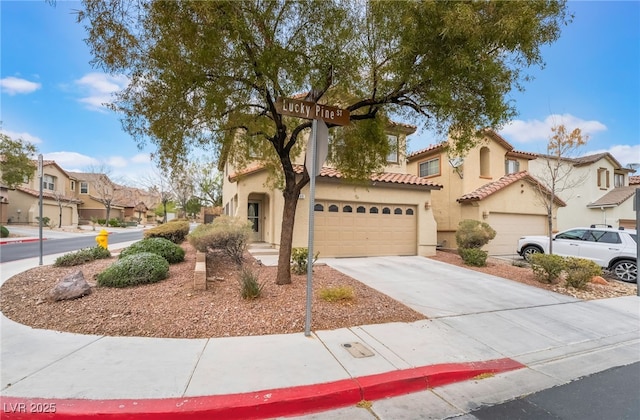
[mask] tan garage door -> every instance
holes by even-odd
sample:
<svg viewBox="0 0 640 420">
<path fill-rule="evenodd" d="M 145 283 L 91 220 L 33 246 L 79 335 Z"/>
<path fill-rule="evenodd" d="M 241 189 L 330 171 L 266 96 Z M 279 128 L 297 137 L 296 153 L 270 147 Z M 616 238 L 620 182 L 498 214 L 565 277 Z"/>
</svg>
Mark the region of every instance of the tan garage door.
<svg viewBox="0 0 640 420">
<path fill-rule="evenodd" d="M 318 200 L 315 206 L 315 217 L 314 250 L 320 252 L 320 256 L 329 257 L 348 257 L 396 255 L 416 255 L 417 222 L 416 207 L 404 205 L 374 204 L 322 201 Z"/>
<path fill-rule="evenodd" d="M 536 215 L 526 215 L 499 213 L 490 213 L 488 220 L 484 220 L 496 231 L 496 237 L 488 244 L 486 248 L 491 255 L 508 255 L 515 254 L 518 240 L 521 236 L 530 235 L 546 235 L 547 229 L 547 220 L 546 216 Z"/>
</svg>

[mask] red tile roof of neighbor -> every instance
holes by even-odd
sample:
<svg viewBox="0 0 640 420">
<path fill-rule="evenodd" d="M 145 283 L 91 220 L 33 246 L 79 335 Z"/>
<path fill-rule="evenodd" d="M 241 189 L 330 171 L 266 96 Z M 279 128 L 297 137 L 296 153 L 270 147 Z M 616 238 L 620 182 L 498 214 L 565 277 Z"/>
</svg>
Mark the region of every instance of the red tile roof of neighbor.
<svg viewBox="0 0 640 420">
<path fill-rule="evenodd" d="M 57 195 L 43 190 L 43 198 L 52 199 L 56 200 L 60 199 L 60 201 L 72 203 L 78 203 L 76 204 L 82 203 L 82 200 L 73 197 L 59 196 L 55 196 Z M 21 186 L 19 186 L 15 189 L 35 197 L 39 197 L 40 191 L 32 189 Z"/>
<path fill-rule="evenodd" d="M 547 193 L 550 194 L 550 191 L 541 184 L 526 171 L 519 172 L 506 175 L 495 181 L 486 184 L 469 193 L 465 194 L 456 200 L 459 202 L 464 202 L 479 201 L 493 194 L 502 190 L 516 182 L 522 180 L 524 180 Z M 566 206 L 566 203 L 556 196 L 554 200 L 559 206 Z"/>
<path fill-rule="evenodd" d="M 403 173 L 397 173 L 383 172 L 370 175 L 370 181 L 374 183 L 380 182 L 385 183 L 427 187 L 429 189 L 441 189 L 442 185 L 436 184 L 424 178 L 409 174 Z M 233 182 L 239 177 L 260 171 L 266 168 L 262 165 L 254 164 L 236 173 L 229 175 L 229 180 Z M 320 171 L 319 176 L 323 178 L 338 179 L 345 179 L 341 172 L 333 168 L 323 167 Z M 298 174 L 304 173 L 304 165 L 293 165 L 294 171 Z"/>
<path fill-rule="evenodd" d="M 629 179 L 629 185 L 639 185 L 640 183 L 640 176 L 630 176 Z"/>
</svg>

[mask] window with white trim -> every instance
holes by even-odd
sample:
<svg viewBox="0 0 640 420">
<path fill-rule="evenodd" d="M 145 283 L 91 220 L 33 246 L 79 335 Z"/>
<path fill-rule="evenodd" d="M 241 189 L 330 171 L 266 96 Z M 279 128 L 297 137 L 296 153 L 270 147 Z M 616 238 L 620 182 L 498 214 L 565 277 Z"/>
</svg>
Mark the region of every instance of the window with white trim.
<svg viewBox="0 0 640 420">
<path fill-rule="evenodd" d="M 519 172 L 519 161 L 514 159 L 506 159 L 505 162 L 505 173 L 506 175 L 515 173 Z"/>
<path fill-rule="evenodd" d="M 55 184 L 56 178 L 50 175 L 44 175 L 43 178 L 43 189 L 49 190 L 51 191 L 55 191 Z"/>
<path fill-rule="evenodd" d="M 614 175 L 614 187 L 621 187 L 625 186 L 625 183 L 624 174 L 620 174 L 616 173 Z"/>
<path fill-rule="evenodd" d="M 394 135 L 387 135 L 388 143 L 389 141 L 390 150 L 389 154 L 387 156 L 387 162 L 392 163 L 398 163 L 399 161 L 399 145 L 398 136 Z"/>
<path fill-rule="evenodd" d="M 426 161 L 419 164 L 419 176 L 424 177 L 435 176 L 440 174 L 440 161 L 439 157 L 437 157 Z"/>
<path fill-rule="evenodd" d="M 80 193 L 83 194 L 88 194 L 88 183 L 86 182 L 80 182 Z"/>
</svg>

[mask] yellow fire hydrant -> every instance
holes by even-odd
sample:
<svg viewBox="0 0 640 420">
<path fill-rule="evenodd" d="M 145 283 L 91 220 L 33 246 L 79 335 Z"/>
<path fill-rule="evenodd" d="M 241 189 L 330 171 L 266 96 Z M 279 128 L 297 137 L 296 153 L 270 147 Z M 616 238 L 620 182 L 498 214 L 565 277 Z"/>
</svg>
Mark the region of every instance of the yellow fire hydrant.
<svg viewBox="0 0 640 420">
<path fill-rule="evenodd" d="M 98 234 L 96 238 L 97 245 L 105 249 L 109 248 L 108 247 L 108 238 L 109 232 L 108 232 L 104 229 L 102 229 Z"/>
</svg>

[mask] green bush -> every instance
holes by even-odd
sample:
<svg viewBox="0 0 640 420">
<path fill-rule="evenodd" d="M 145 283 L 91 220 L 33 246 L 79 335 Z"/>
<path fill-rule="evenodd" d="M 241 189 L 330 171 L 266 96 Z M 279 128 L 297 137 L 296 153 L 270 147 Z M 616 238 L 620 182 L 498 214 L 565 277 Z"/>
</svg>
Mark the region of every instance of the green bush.
<svg viewBox="0 0 640 420">
<path fill-rule="evenodd" d="M 115 218 L 111 218 L 113 219 L 110 219 L 108 224 L 109 224 L 110 227 L 120 227 L 121 225 L 121 221 Z"/>
<path fill-rule="evenodd" d="M 565 268 L 565 259 L 561 256 L 549 254 L 536 253 L 529 256 L 529 261 L 535 277 L 539 282 L 550 284 L 556 282 L 564 270 Z"/>
<path fill-rule="evenodd" d="M 458 252 L 461 257 L 463 261 L 466 265 L 475 266 L 479 267 L 486 266 L 486 261 L 488 253 L 478 248 L 459 248 Z"/>
<path fill-rule="evenodd" d="M 171 264 L 182 262 L 185 258 L 185 252 L 183 248 L 167 239 L 158 237 L 153 237 L 151 238 L 146 238 L 134 243 L 122 251 L 119 257 L 122 258 L 141 252 L 149 252 L 160 255 L 164 258 Z"/>
<path fill-rule="evenodd" d="M 105 226 L 106 224 L 106 219 L 98 218 L 97 221 L 98 224 L 102 226 Z"/>
<path fill-rule="evenodd" d="M 480 248 L 489 243 L 490 240 L 494 239 L 496 235 L 496 231 L 489 225 L 487 223 L 469 219 L 460 221 L 455 235 L 458 248 L 468 249 L 473 248 Z"/>
<path fill-rule="evenodd" d="M 247 299 L 254 299 L 260 297 L 265 283 L 259 284 L 257 275 L 248 267 L 243 267 L 240 273 L 240 277 L 239 281 L 241 290 L 241 294 L 242 298 Z"/>
<path fill-rule="evenodd" d="M 348 301 L 353 300 L 355 296 L 353 288 L 346 286 L 338 286 L 340 287 L 324 288 L 320 290 L 320 297 L 324 300 L 330 302 L 344 301 Z"/>
<path fill-rule="evenodd" d="M 210 224 L 202 224 L 197 226 L 188 236 L 189 243 L 200 252 L 207 252 L 210 250 L 220 250 L 230 257 L 234 261 L 238 264 L 242 263 L 243 257 L 251 230 L 251 226 L 249 222 L 245 220 L 223 216 L 219 216 Z"/>
<path fill-rule="evenodd" d="M 176 244 L 179 244 L 183 242 L 189 233 L 190 227 L 189 222 L 179 221 L 180 222 L 167 223 L 144 231 L 144 238 L 159 237 L 167 239 Z"/>
<path fill-rule="evenodd" d="M 111 254 L 109 250 L 98 246 L 92 247 L 83 249 L 63 255 L 57 258 L 54 263 L 54 266 L 59 267 L 66 267 L 79 265 L 99 259 L 111 258 Z"/>
<path fill-rule="evenodd" d="M 97 283 L 99 286 L 118 287 L 118 288 L 157 282 L 164 279 L 168 276 L 169 268 L 169 263 L 161 256 L 153 253 L 145 252 L 141 252 L 118 260 L 102 272 L 97 275 Z"/>
<path fill-rule="evenodd" d="M 600 266 L 593 261 L 574 257 L 567 257 L 565 260 L 565 270 L 566 276 L 565 280 L 567 286 L 579 289 L 584 289 L 589 283 L 594 276 L 598 276 L 602 274 L 602 270 Z"/>
<path fill-rule="evenodd" d="M 0 226 L 0 236 L 1 238 L 5 238 L 9 237 L 10 232 L 9 231 L 5 226 L 1 225 Z"/>
<path fill-rule="evenodd" d="M 291 263 L 291 268 L 294 274 L 306 274 L 308 269 L 308 249 L 309 248 L 305 247 L 292 248 Z M 320 252 L 317 252 L 314 257 L 312 261 L 312 267 L 317 260 Z"/>
</svg>

